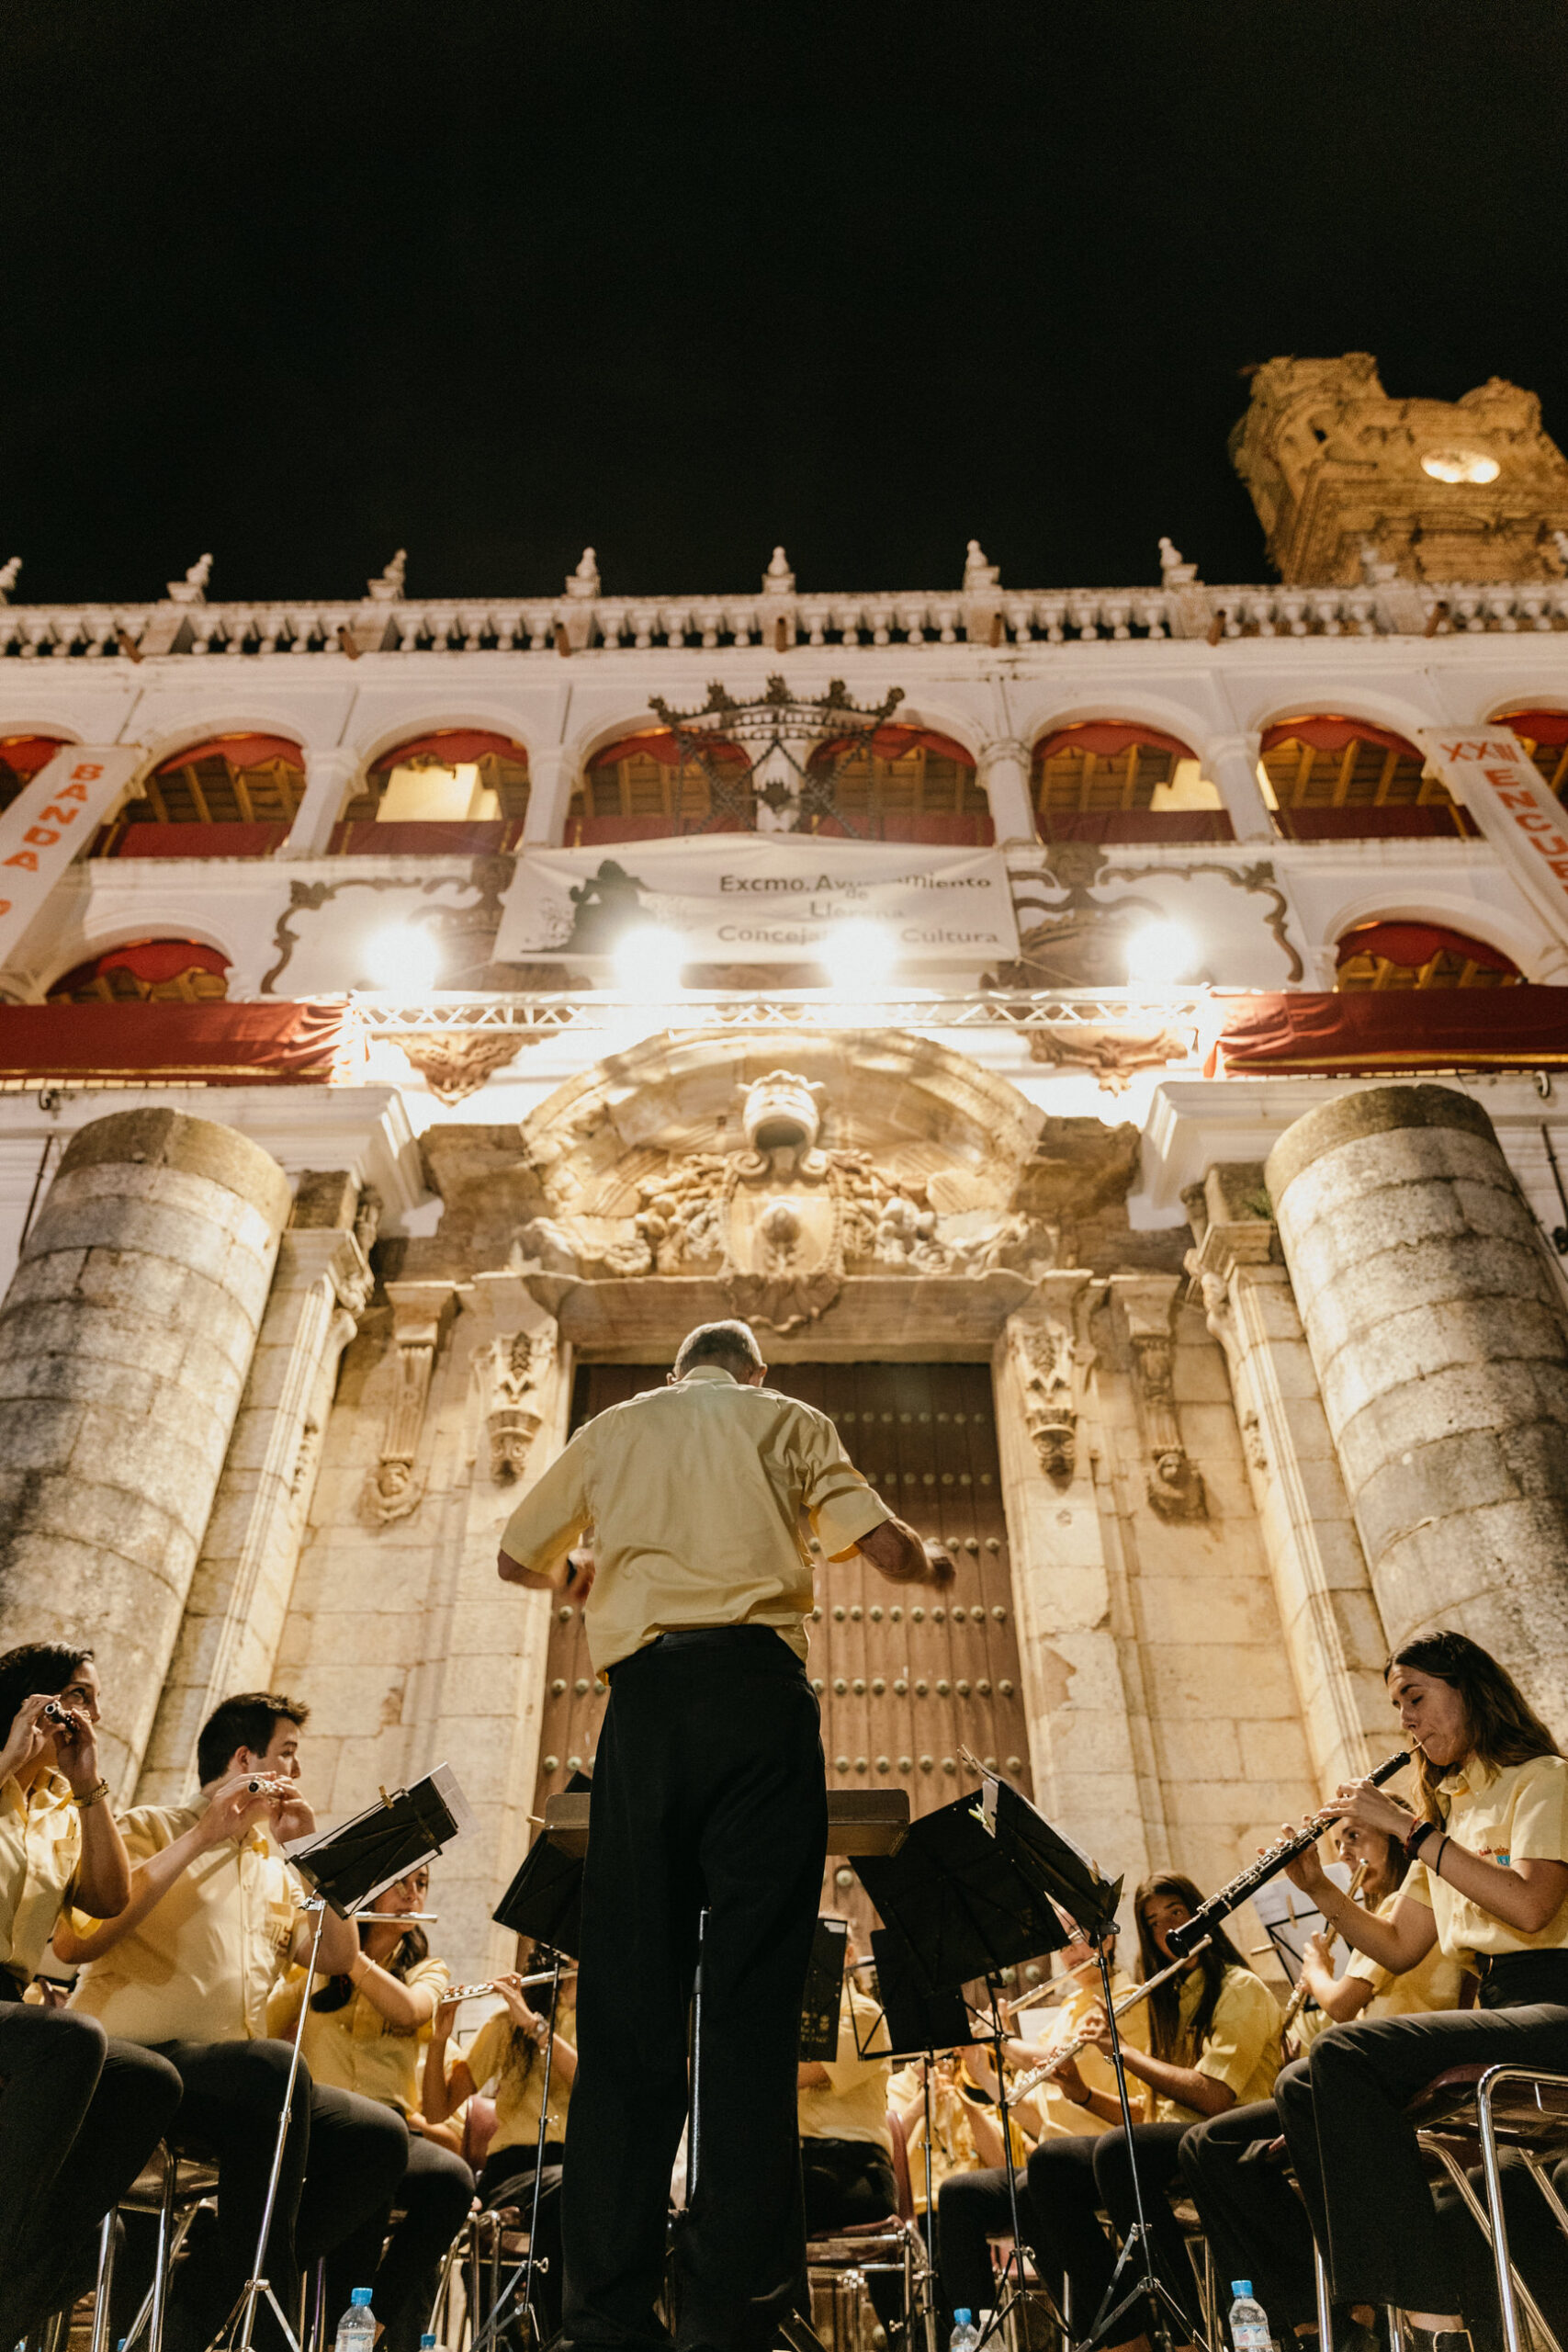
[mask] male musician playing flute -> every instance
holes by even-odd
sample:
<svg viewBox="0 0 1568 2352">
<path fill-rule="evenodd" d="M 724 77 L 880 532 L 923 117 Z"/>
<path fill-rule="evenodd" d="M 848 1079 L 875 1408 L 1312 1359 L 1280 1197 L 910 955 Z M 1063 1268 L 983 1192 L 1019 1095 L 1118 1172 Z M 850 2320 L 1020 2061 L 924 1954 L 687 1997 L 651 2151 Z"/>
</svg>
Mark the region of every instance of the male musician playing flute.
<svg viewBox="0 0 1568 2352">
<path fill-rule="evenodd" d="M 798 2020 L 826 1849 L 826 1800 L 818 1713 L 805 1670 L 813 1565 L 800 1526 L 806 1513 L 829 1561 L 861 1552 L 890 1581 L 947 1583 L 953 1566 L 892 1515 L 850 1463 L 827 1417 L 764 1386 L 766 1369 L 749 1325 L 724 1321 L 688 1334 L 665 1387 L 613 1408 L 582 1429 L 531 1490 L 507 1525 L 497 1566 L 509 1582 L 560 1589 L 572 1546 L 592 1522 L 595 1558 L 584 1614 L 592 1657 L 611 1686 L 592 1787 L 578 2008 L 579 2067 L 568 2126 L 563 2205 L 566 2342 L 582 2352 L 652 2352 L 669 2342 L 653 2312 L 662 2278 L 669 2186 L 687 2103 L 686 2033 L 700 1915 L 707 1907 L 696 2187 L 677 2253 L 682 2346 L 765 2352 L 805 2260 L 795 2085 Z"/>
</svg>

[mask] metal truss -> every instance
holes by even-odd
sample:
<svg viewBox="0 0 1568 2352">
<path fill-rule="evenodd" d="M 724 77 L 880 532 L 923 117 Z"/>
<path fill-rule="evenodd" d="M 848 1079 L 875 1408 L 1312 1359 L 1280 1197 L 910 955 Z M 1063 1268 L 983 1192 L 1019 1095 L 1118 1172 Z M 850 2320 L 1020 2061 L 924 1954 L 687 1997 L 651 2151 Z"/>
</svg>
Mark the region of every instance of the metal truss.
<svg viewBox="0 0 1568 2352">
<path fill-rule="evenodd" d="M 829 990 L 758 992 L 682 990 L 663 1001 L 616 990 L 541 993 L 429 992 L 412 999 L 385 993 L 352 993 L 346 1001 L 350 1016 L 369 1035 L 491 1032 L 549 1033 L 622 1031 L 633 1018 L 652 1030 L 706 1028 L 742 1031 L 782 1029 L 856 1030 L 885 1027 L 923 1030 L 1027 1031 L 1079 1029 L 1140 1031 L 1155 1026 L 1196 1026 L 1203 1023 L 1213 1000 L 1206 987 L 1183 989 L 1006 991 L 946 995 L 936 992 L 850 998 Z M 303 1001 L 341 1005 L 341 996 Z"/>
</svg>

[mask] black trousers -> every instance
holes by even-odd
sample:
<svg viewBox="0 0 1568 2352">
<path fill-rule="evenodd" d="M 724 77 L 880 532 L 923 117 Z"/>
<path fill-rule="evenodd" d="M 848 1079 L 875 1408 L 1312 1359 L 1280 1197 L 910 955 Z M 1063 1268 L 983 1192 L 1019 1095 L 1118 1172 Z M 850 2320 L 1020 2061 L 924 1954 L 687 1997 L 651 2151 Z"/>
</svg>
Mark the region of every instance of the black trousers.
<svg viewBox="0 0 1568 2352">
<path fill-rule="evenodd" d="M 800 2144 L 807 2235 L 811 2236 L 869 2224 L 897 2214 L 897 2188 L 891 2160 L 880 2147 L 873 2143 L 805 2137 Z M 868 2274 L 867 2285 L 874 2310 L 889 2334 L 903 2314 L 904 2283 L 902 2275 L 878 2269 Z M 809 2292 L 803 2301 L 804 2314 L 809 2318 Z"/>
<path fill-rule="evenodd" d="M 1314 2233 L 1326 2250 L 1336 2299 L 1441 2312 L 1462 2309 L 1462 2264 L 1457 2233 L 1441 2222 L 1404 2108 L 1418 2090 L 1450 2066 L 1512 2062 L 1568 2073 L 1568 2006 L 1533 2002 L 1517 2007 L 1360 2020 L 1327 2031 L 1278 2079 L 1275 2097 Z"/>
<path fill-rule="evenodd" d="M 1194 2199 L 1213 2255 L 1222 2307 L 1228 2307 L 1230 2284 L 1238 2278 L 1249 2278 L 1277 2336 L 1316 2318 L 1312 2232 L 1302 2199 L 1289 2179 L 1283 2157 L 1270 2161 L 1262 2151 L 1281 2133 L 1280 2109 L 1274 2100 L 1238 2107 L 1190 2127 L 1179 2146 L 1180 2171 Z"/>
<path fill-rule="evenodd" d="M 216 2158 L 219 2171 L 217 2226 L 199 2237 L 181 2268 L 167 2320 L 170 2352 L 201 2352 L 219 2330 L 251 2274 L 288 2069 L 289 2047 L 277 2040 L 213 2043 L 168 2042 L 159 2052 L 176 2070 L 184 2087 L 177 2137 Z M 274 2221 L 266 2252 L 266 2275 L 286 2314 L 295 2312 L 302 2275 L 389 2206 L 408 2163 L 408 2130 L 397 2110 L 348 2093 L 314 2085 L 301 2065 L 290 2115 Z M 329 2326 L 334 2330 L 339 2312 L 329 2311 Z M 372 2285 L 369 2276 L 350 2285 Z"/>
<path fill-rule="evenodd" d="M 182 2085 L 174 2068 L 149 2051 L 107 2037 L 96 2019 L 5 1999 L 0 2002 L 0 2342 L 10 2343 L 58 2307 L 94 2268 L 97 2225 L 135 2177 L 178 2109 Z"/>
<path fill-rule="evenodd" d="M 356 2285 L 372 2285 L 374 2314 L 385 2330 L 379 2352 L 418 2352 L 421 2335 L 428 2328 L 445 2256 L 470 2211 L 475 2186 L 473 2171 L 457 2153 L 410 2131 L 406 2165 L 389 2205 L 379 2209 L 329 2254 L 326 2276 L 329 2312 L 340 2316 Z"/>
<path fill-rule="evenodd" d="M 1104 2206 L 1117 2237 L 1124 2238 L 1136 2215 L 1127 2135 L 1120 2126 L 1097 2137 L 1049 2139 L 1034 2149 L 1027 2166 L 1034 2248 L 1052 2288 L 1066 2272 L 1071 2302 L 1070 2324 L 1076 2337 L 1086 2334 L 1111 2280 L 1116 2247 L 1098 2218 L 1097 2207 Z M 1197 2332 L 1196 2287 L 1182 2233 L 1176 2224 L 1168 2192 L 1179 2183 L 1179 2153 L 1186 2124 L 1156 2122 L 1134 2125 L 1133 2136 L 1138 2177 L 1158 2274 Z M 1152 2329 L 1154 2323 L 1146 2303 L 1127 2312 L 1118 2326 L 1117 2342 Z"/>
<path fill-rule="evenodd" d="M 976 2312 L 995 2306 L 997 2287 L 988 2240 L 1012 2235 L 1012 2207 L 1006 2168 L 980 2168 L 951 2176 L 942 2184 L 937 2196 L 937 2253 L 940 2302 L 944 2314 L 959 2308 Z M 1027 2241 L 1033 2223 L 1026 2175 L 1020 2169 L 1016 2174 L 1020 2225 Z M 1047 2278 L 1054 2295 L 1060 2280 Z"/>
<path fill-rule="evenodd" d="M 802 2264 L 804 2232 L 795 2084 L 799 2013 L 826 1850 L 826 1799 L 818 1712 L 801 1663 L 770 1629 L 739 1627 L 663 1638 L 616 1667 L 598 1747 L 583 1895 L 578 2012 L 579 2064 L 568 2124 L 563 2204 L 566 2338 L 572 2346 L 654 2347 L 667 2340 L 653 2312 L 663 2275 L 670 2181 L 687 2103 L 687 2019 L 702 1910 L 706 1906 L 696 2182 L 676 2250 L 680 2343 L 732 2352 L 763 2352 L 790 2302 Z"/>
<path fill-rule="evenodd" d="M 558 2143 L 546 2142 L 540 2188 L 536 2251 L 543 2265 L 536 2267 L 533 2293 L 544 2339 L 547 2341 L 560 2327 L 562 2301 L 561 2198 L 563 2148 Z M 484 2208 L 513 2204 L 520 2208 L 525 2228 L 531 2219 L 537 2143 L 510 2147 L 487 2159 L 479 2177 L 479 2193 Z M 515 2296 L 511 2308 L 518 2308 Z"/>
</svg>

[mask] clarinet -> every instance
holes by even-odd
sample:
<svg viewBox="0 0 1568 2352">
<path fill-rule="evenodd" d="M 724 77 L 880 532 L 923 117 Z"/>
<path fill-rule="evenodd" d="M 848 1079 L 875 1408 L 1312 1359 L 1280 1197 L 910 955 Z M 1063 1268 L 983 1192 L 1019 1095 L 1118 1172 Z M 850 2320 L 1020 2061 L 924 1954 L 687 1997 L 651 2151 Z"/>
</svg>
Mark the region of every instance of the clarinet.
<svg viewBox="0 0 1568 2352">
<path fill-rule="evenodd" d="M 1193 1917 L 1169 1931 L 1166 1939 L 1170 1951 L 1179 1956 L 1190 1955 L 1196 1943 L 1292 1861 L 1314 1847 L 1327 1824 L 1321 1814 L 1302 1829 L 1277 1841 L 1203 1904 Z M 1382 1786 L 1410 1762 L 1409 1751 L 1401 1750 L 1390 1757 L 1369 1776 L 1371 1785 Z"/>
</svg>

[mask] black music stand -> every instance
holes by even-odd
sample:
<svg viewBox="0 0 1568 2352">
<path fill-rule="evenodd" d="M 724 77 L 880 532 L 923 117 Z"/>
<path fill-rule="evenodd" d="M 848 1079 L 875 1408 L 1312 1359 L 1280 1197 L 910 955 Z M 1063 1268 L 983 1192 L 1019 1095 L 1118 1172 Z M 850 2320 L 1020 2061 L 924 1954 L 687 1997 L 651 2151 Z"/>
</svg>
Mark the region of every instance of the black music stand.
<svg viewBox="0 0 1568 2352">
<path fill-rule="evenodd" d="M 471 1823 L 471 1811 L 449 1766 L 444 1765 L 410 1788 L 380 1795 L 378 1804 L 340 1826 L 291 1849 L 287 1858 L 313 1891 L 304 1908 L 314 1917 L 314 1928 L 295 2030 L 253 2270 L 214 2344 L 231 2352 L 251 2352 L 256 2311 L 264 2295 L 291 2352 L 303 2350 L 265 2274 L 266 2247 L 273 2221 L 307 2015 L 326 1909 L 346 1918 L 389 1885 L 433 1859 Z"/>
</svg>

